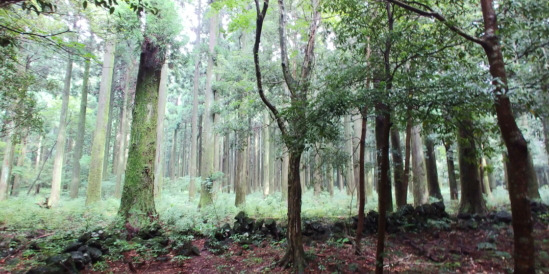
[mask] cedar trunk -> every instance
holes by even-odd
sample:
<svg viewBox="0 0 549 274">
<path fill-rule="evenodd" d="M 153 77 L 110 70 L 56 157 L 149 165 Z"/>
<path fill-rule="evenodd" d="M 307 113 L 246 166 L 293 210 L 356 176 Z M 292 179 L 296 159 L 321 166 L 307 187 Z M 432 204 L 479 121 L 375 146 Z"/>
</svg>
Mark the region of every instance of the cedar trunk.
<svg viewBox="0 0 549 274">
<path fill-rule="evenodd" d="M 77 198 L 80 184 L 80 169 L 81 171 L 80 161 L 82 154 L 85 133 L 86 113 L 87 107 L 88 85 L 90 70 L 90 60 L 86 59 L 85 63 L 85 67 L 82 86 L 79 116 L 78 123 L 78 128 L 75 147 L 74 149 L 73 160 L 72 178 L 70 186 L 70 198 Z"/>
<path fill-rule="evenodd" d="M 460 179 L 461 183 L 461 198 L 459 212 L 462 213 L 483 215 L 486 211 L 486 206 L 485 201 L 482 195 L 481 183 L 479 179 L 478 159 L 478 155 L 474 137 L 473 135 L 472 137 L 473 127 L 471 120 L 463 119 L 465 120 L 460 121 L 458 126 L 459 138 L 458 146 L 459 150 Z"/>
<path fill-rule="evenodd" d="M 125 183 L 123 189 L 119 213 L 127 225 L 139 229 L 149 226 L 152 219 L 156 218 L 156 211 L 154 201 L 154 179 L 158 106 L 160 80 L 164 57 L 160 51 L 160 47 L 146 37 L 143 43 L 138 74 L 133 115 L 134 122 L 131 127 L 131 134 Z"/>
<path fill-rule="evenodd" d="M 387 211 L 389 211 L 389 204 L 391 201 L 387 201 L 388 195 L 390 189 L 389 166 L 389 146 L 390 124 L 390 118 L 389 109 L 385 104 L 379 103 L 375 105 L 378 113 L 376 117 L 376 148 L 378 152 L 377 155 L 377 166 L 379 171 L 378 182 L 378 189 L 379 193 L 378 206 L 379 211 L 378 228 L 376 255 L 376 273 L 382 273 L 383 269 L 386 221 Z"/>
<path fill-rule="evenodd" d="M 366 201 L 365 184 L 365 144 L 366 136 L 367 118 L 367 114 L 365 110 L 361 114 L 361 127 L 359 143 L 359 166 L 358 195 L 359 199 L 358 218 L 358 223 L 356 235 L 356 246 L 355 254 L 361 254 L 361 243 L 362 233 L 364 225 L 364 217 L 365 219 L 364 209 Z"/>
<path fill-rule="evenodd" d="M 424 136 L 427 155 L 426 163 L 427 183 L 428 188 L 429 196 L 437 199 L 441 201 L 443 200 L 438 179 L 435 150 L 434 151 L 435 145 L 433 139 L 426 133 Z"/>
<path fill-rule="evenodd" d="M 451 146 L 451 144 L 447 143 L 445 143 L 446 157 L 448 173 L 448 177 L 450 190 L 450 194 L 451 200 L 457 200 L 458 198 L 458 189 L 456 177 L 455 172 L 454 156 L 454 152 Z"/>
<path fill-rule="evenodd" d="M 404 182 L 405 175 L 403 169 L 403 161 L 402 157 L 399 130 L 394 126 L 391 130 L 391 139 L 393 163 L 393 171 L 395 191 L 395 196 L 397 208 L 401 208 L 402 206 L 406 205 L 407 194 L 407 190 L 408 186 Z M 408 168 L 409 171 L 409 165 Z"/>
</svg>

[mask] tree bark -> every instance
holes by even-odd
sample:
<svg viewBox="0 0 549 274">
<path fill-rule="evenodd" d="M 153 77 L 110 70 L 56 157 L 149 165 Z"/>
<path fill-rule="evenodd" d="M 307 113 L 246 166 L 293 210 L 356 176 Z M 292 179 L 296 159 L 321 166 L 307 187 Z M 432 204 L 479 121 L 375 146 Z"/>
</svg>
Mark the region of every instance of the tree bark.
<svg viewBox="0 0 549 274">
<path fill-rule="evenodd" d="M 167 84 L 169 72 L 168 64 L 164 63 L 161 70 L 161 74 L 158 93 L 158 112 L 157 117 L 156 140 L 156 144 L 154 185 L 154 194 L 155 198 L 162 198 L 162 191 L 164 176 L 164 159 L 165 161 L 164 152 L 164 122 L 166 106 L 167 92 Z"/>
<path fill-rule="evenodd" d="M 426 193 L 426 172 L 423 152 L 423 148 L 420 133 L 420 126 L 412 126 L 412 134 L 411 138 L 412 146 L 412 151 L 413 159 L 412 157 L 413 173 L 413 186 L 414 206 L 418 207 L 417 206 L 428 203 L 428 196 Z"/>
<path fill-rule="evenodd" d="M 479 180 L 477 148 L 476 147 L 474 136 L 472 136 L 473 129 L 473 125 L 471 121 L 463 118 L 459 123 L 458 127 L 459 139 L 458 143 L 459 151 L 460 178 L 461 184 L 461 198 L 459 212 L 462 213 L 483 215 L 486 211 L 486 205 L 482 193 L 481 184 Z"/>
<path fill-rule="evenodd" d="M 213 176 L 216 170 L 214 168 L 216 159 L 215 156 L 215 147 L 214 120 L 215 116 L 213 111 L 214 97 L 214 92 L 212 88 L 214 62 L 215 48 L 217 41 L 217 29 L 218 25 L 217 20 L 218 16 L 216 10 L 215 12 L 212 7 L 211 11 L 214 13 L 210 15 L 209 24 L 209 39 L 208 60 L 207 64 L 204 103 L 202 138 L 202 156 L 200 165 L 201 187 L 199 206 L 199 208 L 202 208 L 213 203 L 212 193 L 214 181 L 217 179 Z"/>
<path fill-rule="evenodd" d="M 377 157 L 377 166 L 379 171 L 378 182 L 378 189 L 379 193 L 378 204 L 379 213 L 377 242 L 376 253 L 376 273 L 383 273 L 383 268 L 385 240 L 386 221 L 387 211 L 392 211 L 392 200 L 386 200 L 391 197 L 390 192 L 391 187 L 390 183 L 389 168 L 389 146 L 390 124 L 390 110 L 384 103 L 379 103 L 375 105 L 377 114 L 376 119 L 376 148 L 378 152 Z"/>
<path fill-rule="evenodd" d="M 350 195 L 355 192 L 354 178 L 354 174 L 353 151 L 352 140 L 351 125 L 350 116 L 346 115 L 344 118 L 344 135 L 346 140 L 345 143 L 345 150 L 349 155 L 347 156 L 346 167 L 345 179 L 347 190 L 347 194 Z"/>
<path fill-rule="evenodd" d="M 435 198 L 442 201 L 443 199 L 440 188 L 438 177 L 434 140 L 430 137 L 427 132 L 424 136 L 424 140 L 426 148 L 426 166 L 427 182 L 429 197 Z"/>
<path fill-rule="evenodd" d="M 362 233 L 364 225 L 364 217 L 365 219 L 364 209 L 366 201 L 365 182 L 365 151 L 367 119 L 367 112 L 365 108 L 361 114 L 361 127 L 359 143 L 359 166 L 358 196 L 359 200 L 358 215 L 358 221 L 355 244 L 356 249 L 355 252 L 357 255 L 361 254 L 361 245 Z"/>
<path fill-rule="evenodd" d="M 159 91 L 161 72 L 165 58 L 159 46 L 146 36 L 142 46 L 133 112 L 134 122 L 131 127 L 131 136 L 126 175 L 126 180 L 123 189 L 120 207 L 118 214 L 123 217 L 125 223 L 136 229 L 141 229 L 150 225 L 152 219 L 156 218 L 156 212 L 154 200 L 154 178 L 156 147 L 156 139 Z"/>
<path fill-rule="evenodd" d="M 133 61 L 126 70 L 125 83 L 124 93 L 124 97 L 121 110 L 122 112 L 121 126 L 120 135 L 121 137 L 119 141 L 119 151 L 118 156 L 116 160 L 117 162 L 115 174 L 116 174 L 116 179 L 115 192 L 114 194 L 115 198 L 120 199 L 122 194 L 122 188 L 124 179 L 124 175 L 126 167 L 127 151 L 127 142 L 128 128 L 131 120 L 129 111 L 132 104 L 130 102 L 130 75 L 134 68 L 135 64 Z"/>
<path fill-rule="evenodd" d="M 80 170 L 81 170 L 80 161 L 82 155 L 85 133 L 86 114 L 87 108 L 88 85 L 90 72 L 90 59 L 85 59 L 85 65 L 80 102 L 80 108 L 78 122 L 78 127 L 73 157 L 73 161 L 72 178 L 70 186 L 70 197 L 73 199 L 78 197 L 78 193 L 81 181 L 81 177 Z"/>
<path fill-rule="evenodd" d="M 392 147 L 393 167 L 393 172 L 395 191 L 395 196 L 397 208 L 401 208 L 402 206 L 406 205 L 407 194 L 407 190 L 408 186 L 404 184 L 404 175 L 402 154 L 400 142 L 400 137 L 398 129 L 399 128 L 393 127 L 391 129 L 391 143 Z"/>
<path fill-rule="evenodd" d="M 0 180 L 0 201 L 6 200 L 8 196 L 8 190 L 9 180 L 11 177 L 13 159 L 14 151 L 14 147 L 13 136 L 11 135 L 7 137 L 6 144 L 4 151 L 2 166 Z"/>
<path fill-rule="evenodd" d="M 199 174 L 198 170 L 199 138 L 199 117 L 198 108 L 199 86 L 201 52 L 199 48 L 200 44 L 200 30 L 202 25 L 201 18 L 201 0 L 198 0 L 198 8 L 196 13 L 198 17 L 198 22 L 195 31 L 196 40 L 193 45 L 194 50 L 196 55 L 194 60 L 195 64 L 193 80 L 193 99 L 191 123 L 191 145 L 189 161 L 189 174 L 190 178 L 189 187 L 189 201 L 194 201 L 196 189 L 196 179 Z"/>
<path fill-rule="evenodd" d="M 89 171 L 87 192 L 86 205 L 92 204 L 101 200 L 101 188 L 103 173 L 103 162 L 105 159 L 106 134 L 105 130 L 107 127 L 109 107 L 111 94 L 111 88 L 113 73 L 114 60 L 115 44 L 112 42 L 107 42 L 104 55 L 101 84 L 99 94 L 97 110 L 96 123 L 91 152 L 91 158 Z"/>
<path fill-rule="evenodd" d="M 458 200 L 458 189 L 456 177 L 455 172 L 454 156 L 454 152 L 452 148 L 452 144 L 448 142 L 445 142 L 444 144 L 446 152 L 446 157 L 448 173 L 448 177 L 450 190 L 450 194 L 451 200 Z"/>
<path fill-rule="evenodd" d="M 24 168 L 25 164 L 27 150 L 28 138 L 28 131 L 24 130 L 21 137 L 20 150 L 16 166 L 20 168 Z M 20 186 L 23 179 L 22 174 L 18 173 L 14 175 L 13 184 L 11 188 L 11 196 L 17 196 L 19 193 Z"/>
<path fill-rule="evenodd" d="M 112 85 L 112 74 L 111 77 L 111 85 L 110 92 L 107 115 L 106 130 L 105 139 L 104 154 L 102 164 L 103 164 L 102 173 L 102 180 L 107 181 L 109 177 L 109 168 L 108 170 L 111 148 L 111 137 L 113 129 L 113 115 L 115 91 L 116 87 Z M 112 68 L 114 69 L 114 63 Z M 114 71 L 112 72 L 114 75 Z"/>
<path fill-rule="evenodd" d="M 60 199 L 63 164 L 66 136 L 66 130 L 70 92 L 73 60 L 71 55 L 69 57 L 66 68 L 62 101 L 62 107 L 60 115 L 57 137 L 56 150 L 54 159 L 53 168 L 51 191 L 47 204 L 48 207 L 53 207 L 57 205 Z"/>
</svg>

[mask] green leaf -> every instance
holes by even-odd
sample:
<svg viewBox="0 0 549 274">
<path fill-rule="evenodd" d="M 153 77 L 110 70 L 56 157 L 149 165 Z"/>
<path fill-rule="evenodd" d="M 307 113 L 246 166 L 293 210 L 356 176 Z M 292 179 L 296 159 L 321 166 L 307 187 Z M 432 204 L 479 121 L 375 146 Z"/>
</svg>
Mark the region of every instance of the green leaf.
<svg viewBox="0 0 549 274">
<path fill-rule="evenodd" d="M 109 9 L 109 13 L 112 14 L 114 13 L 115 9 L 116 8 L 112 7 Z"/>
<path fill-rule="evenodd" d="M 88 4 L 89 3 L 85 0 L 86 1 L 83 1 L 82 5 L 84 9 L 86 9 Z"/>
</svg>

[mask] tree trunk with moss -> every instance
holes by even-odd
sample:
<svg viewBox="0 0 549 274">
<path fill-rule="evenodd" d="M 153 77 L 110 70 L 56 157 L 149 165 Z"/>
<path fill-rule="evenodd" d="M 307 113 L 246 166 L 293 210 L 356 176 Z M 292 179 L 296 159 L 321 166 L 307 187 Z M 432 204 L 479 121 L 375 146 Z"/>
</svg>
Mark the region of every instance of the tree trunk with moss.
<svg viewBox="0 0 549 274">
<path fill-rule="evenodd" d="M 108 116 L 111 93 L 111 89 L 113 73 L 114 60 L 115 44 L 112 42 L 107 42 L 104 55 L 101 84 L 99 94 L 95 129 L 91 152 L 91 158 L 88 179 L 86 206 L 101 200 L 101 187 L 103 176 L 103 161 L 106 161 L 105 152 L 106 140 L 107 138 L 105 129 L 107 128 Z"/>
<path fill-rule="evenodd" d="M 66 138 L 66 128 L 68 113 L 68 106 L 69 102 L 71 81 L 73 60 L 72 61 L 72 56 L 69 56 L 66 69 L 62 99 L 62 104 L 57 135 L 56 150 L 54 158 L 52 180 L 50 196 L 47 203 L 47 207 L 53 207 L 57 205 L 60 199 L 61 191 L 62 175 L 64 158 L 64 154 Z"/>
<path fill-rule="evenodd" d="M 345 170 L 346 170 L 345 177 L 346 186 L 347 192 L 350 195 L 355 192 L 354 168 L 353 157 L 353 150 L 352 139 L 353 135 L 351 131 L 351 120 L 349 114 L 344 117 L 344 127 L 345 147 L 345 152 L 348 153 Z"/>
<path fill-rule="evenodd" d="M 474 137 L 473 135 L 472 137 L 473 127 L 472 121 L 465 119 L 459 122 L 458 130 L 459 136 L 458 142 L 459 152 L 460 178 L 461 186 L 461 196 L 459 212 L 461 213 L 474 214 L 484 214 L 486 211 L 486 205 L 482 193 L 481 184 L 479 180 L 477 149 Z"/>
<path fill-rule="evenodd" d="M 392 149 L 391 149 L 393 161 L 393 173 L 395 193 L 396 204 L 397 208 L 401 208 L 402 206 L 406 205 L 407 195 L 407 191 L 408 185 L 404 183 L 404 177 L 403 162 L 401 146 L 400 141 L 400 136 L 398 128 L 392 126 L 391 131 L 391 143 Z"/>
<path fill-rule="evenodd" d="M 156 140 L 159 90 L 162 67 L 164 63 L 164 57 L 159 45 L 145 37 L 142 47 L 133 112 L 134 123 L 132 123 L 130 144 L 125 182 L 122 194 L 119 215 L 124 219 L 125 223 L 136 229 L 140 229 L 148 226 L 152 220 L 156 218 L 156 212 L 154 200 L 154 178 L 156 147 Z"/>
<path fill-rule="evenodd" d="M 83 147 L 84 143 L 85 132 L 86 114 L 87 107 L 88 85 L 89 78 L 90 72 L 90 59 L 86 59 L 83 79 L 81 95 L 80 102 L 80 108 L 78 122 L 78 127 L 73 157 L 73 162 L 72 177 L 70 187 L 70 197 L 73 199 L 77 198 L 80 185 L 81 177 L 80 170 L 81 172 L 80 160 L 82 156 Z"/>
</svg>

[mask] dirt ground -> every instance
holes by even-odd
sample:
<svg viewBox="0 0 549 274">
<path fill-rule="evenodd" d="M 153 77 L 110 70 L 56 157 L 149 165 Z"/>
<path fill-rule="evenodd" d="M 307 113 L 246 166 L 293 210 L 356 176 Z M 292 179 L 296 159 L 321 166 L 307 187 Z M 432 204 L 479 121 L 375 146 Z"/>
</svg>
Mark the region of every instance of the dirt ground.
<svg viewBox="0 0 549 274">
<path fill-rule="evenodd" d="M 512 272 L 513 266 L 512 251 L 513 241 L 511 225 L 487 226 L 474 229 L 454 227 L 450 230 L 441 230 L 435 229 L 418 233 L 402 233 L 389 235 L 386 248 L 387 252 L 384 269 L 388 272 L 455 273 L 501 273 Z M 258 246 L 251 245 L 243 247 L 236 243 L 229 244 L 227 251 L 221 255 L 214 255 L 204 247 L 205 239 L 197 239 L 192 243 L 200 249 L 200 256 L 195 256 L 181 260 L 174 260 L 171 254 L 148 261 L 135 262 L 132 258 L 136 251 L 125 252 L 123 261 L 108 261 L 108 269 L 101 271 L 87 271 L 83 273 L 100 273 L 104 272 L 123 273 L 290 273 L 291 269 L 284 269 L 276 266 L 276 261 L 282 257 L 284 250 L 283 244 L 263 242 Z M 353 246 L 347 241 L 312 242 L 304 247 L 309 261 L 307 273 L 366 273 L 373 272 L 375 268 L 375 235 L 369 235 L 363 241 L 363 255 L 355 255 Z M 537 269 L 541 274 L 549 271 L 549 225 L 537 222 L 535 226 L 536 257 Z"/>
</svg>

